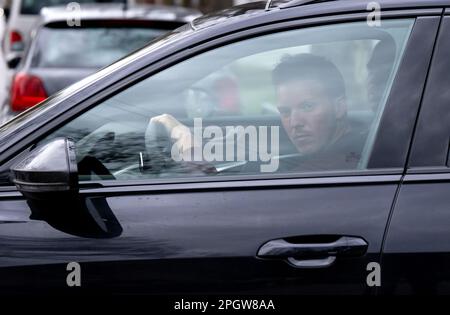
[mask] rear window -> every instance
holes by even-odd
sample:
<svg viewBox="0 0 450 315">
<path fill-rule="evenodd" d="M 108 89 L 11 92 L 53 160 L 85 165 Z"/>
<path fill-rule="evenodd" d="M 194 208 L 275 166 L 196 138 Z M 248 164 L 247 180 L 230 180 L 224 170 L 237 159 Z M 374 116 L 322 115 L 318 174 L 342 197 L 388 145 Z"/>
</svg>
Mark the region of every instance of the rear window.
<svg viewBox="0 0 450 315">
<path fill-rule="evenodd" d="M 147 43 L 165 33 L 168 30 L 153 28 L 122 28 L 116 27 L 112 28 L 98 27 L 93 28 L 43 28 L 40 33 L 37 40 L 37 44 L 32 62 L 32 67 L 39 68 L 100 68 L 105 66 L 146 45 Z"/>
<path fill-rule="evenodd" d="M 30 15 L 35 15 L 39 14 L 41 9 L 44 7 L 61 5 L 65 5 L 70 3 L 75 2 L 82 4 L 83 3 L 123 3 L 123 0 L 75 0 L 77 1 L 71 0 L 22 0 L 21 10 L 21 14 Z"/>
</svg>

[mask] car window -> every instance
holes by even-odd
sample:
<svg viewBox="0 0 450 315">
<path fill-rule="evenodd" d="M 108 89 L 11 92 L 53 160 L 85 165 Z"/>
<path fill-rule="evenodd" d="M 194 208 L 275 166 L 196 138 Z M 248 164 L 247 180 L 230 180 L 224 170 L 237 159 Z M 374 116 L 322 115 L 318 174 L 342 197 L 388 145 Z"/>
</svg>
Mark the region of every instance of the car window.
<svg viewBox="0 0 450 315">
<path fill-rule="evenodd" d="M 66 5 L 73 2 L 80 3 L 80 4 L 85 3 L 99 3 L 106 2 L 119 3 L 123 3 L 123 0 L 110 0 L 106 1 L 102 0 L 79 0 L 75 1 L 71 0 L 22 0 L 20 13 L 26 15 L 38 15 L 43 7 L 55 6 L 60 5 Z"/>
<path fill-rule="evenodd" d="M 83 28 L 49 28 L 45 27 L 40 31 L 32 61 L 32 67 L 41 68 L 100 68 L 105 66 L 142 47 L 149 42 L 167 32 L 167 30 L 161 29 L 124 27 L 110 28 L 103 27 Z"/>
<path fill-rule="evenodd" d="M 53 133 L 45 141 L 61 136 L 71 138 L 76 142 L 80 180 L 116 179 L 125 180 L 203 176 L 252 175 L 276 173 L 322 172 L 366 169 L 383 111 L 413 24 L 413 20 L 383 21 L 382 27 L 372 28 L 365 23 L 351 23 L 287 31 L 262 36 L 223 46 L 181 62 L 139 82 L 101 103 Z"/>
</svg>

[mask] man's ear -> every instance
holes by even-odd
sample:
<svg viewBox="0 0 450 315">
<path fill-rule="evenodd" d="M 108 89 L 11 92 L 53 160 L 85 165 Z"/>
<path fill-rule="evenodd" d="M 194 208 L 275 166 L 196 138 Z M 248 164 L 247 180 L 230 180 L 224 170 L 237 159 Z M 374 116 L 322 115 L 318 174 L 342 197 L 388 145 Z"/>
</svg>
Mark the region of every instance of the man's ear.
<svg viewBox="0 0 450 315">
<path fill-rule="evenodd" d="M 336 99 L 335 102 L 336 118 L 338 119 L 342 119 L 346 117 L 348 112 L 347 101 L 345 96 L 341 96 Z"/>
</svg>

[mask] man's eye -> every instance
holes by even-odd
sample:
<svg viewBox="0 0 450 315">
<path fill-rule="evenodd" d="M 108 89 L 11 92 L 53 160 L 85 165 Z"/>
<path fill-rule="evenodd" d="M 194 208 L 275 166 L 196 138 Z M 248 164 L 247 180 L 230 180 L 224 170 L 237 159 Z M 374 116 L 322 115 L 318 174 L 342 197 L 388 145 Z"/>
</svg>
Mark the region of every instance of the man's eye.
<svg viewBox="0 0 450 315">
<path fill-rule="evenodd" d="M 315 108 L 316 104 L 312 102 L 306 102 L 301 105 L 301 109 L 304 111 L 311 111 Z"/>
<path fill-rule="evenodd" d="M 290 108 L 285 108 L 281 107 L 280 106 L 279 111 L 282 116 L 290 116 L 291 112 Z"/>
</svg>

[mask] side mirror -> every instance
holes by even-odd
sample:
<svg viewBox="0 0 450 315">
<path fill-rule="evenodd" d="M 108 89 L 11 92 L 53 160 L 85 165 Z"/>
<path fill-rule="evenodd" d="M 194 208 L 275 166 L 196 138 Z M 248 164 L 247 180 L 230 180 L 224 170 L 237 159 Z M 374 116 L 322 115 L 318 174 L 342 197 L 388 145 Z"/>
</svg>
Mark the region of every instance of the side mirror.
<svg viewBox="0 0 450 315">
<path fill-rule="evenodd" d="M 31 199 L 44 200 L 48 198 L 54 199 L 61 195 L 75 197 L 78 193 L 78 175 L 74 141 L 67 139 L 57 139 L 49 143 L 32 151 L 29 156 L 12 168 L 12 172 L 13 182 L 24 196 Z"/>
<path fill-rule="evenodd" d="M 19 55 L 13 55 L 15 56 L 8 57 L 7 61 L 7 65 L 9 69 L 16 69 L 19 64 L 20 64 L 22 57 Z"/>
<path fill-rule="evenodd" d="M 105 198 L 95 197 L 83 199 L 79 192 L 78 177 L 78 171 L 75 148 L 75 144 L 71 139 L 59 138 L 34 149 L 20 162 L 11 169 L 12 179 L 17 188 L 27 200 L 31 210 L 31 219 L 44 221 L 58 230 L 72 235 L 89 238 L 112 238 L 121 235 L 122 228 L 112 212 Z"/>
</svg>

